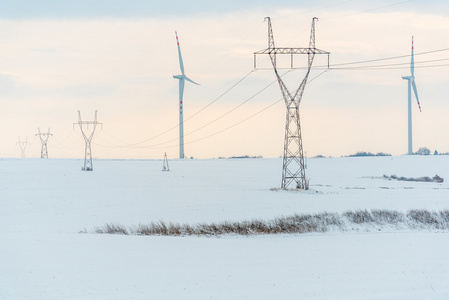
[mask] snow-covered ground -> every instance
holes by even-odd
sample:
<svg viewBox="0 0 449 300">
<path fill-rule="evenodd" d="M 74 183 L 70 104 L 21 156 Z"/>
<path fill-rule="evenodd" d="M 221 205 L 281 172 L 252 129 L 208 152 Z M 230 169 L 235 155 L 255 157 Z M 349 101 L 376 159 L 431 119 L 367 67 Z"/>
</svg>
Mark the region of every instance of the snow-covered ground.
<svg viewBox="0 0 449 300">
<path fill-rule="evenodd" d="M 240 237 L 161 237 L 106 235 L 79 233 L 112 222 L 124 225 L 135 225 L 159 220 L 187 223 L 233 220 L 266 219 L 296 213 L 323 212 L 340 212 L 357 209 L 390 209 L 405 212 L 414 208 L 434 210 L 449 209 L 449 156 L 403 156 L 397 157 L 333 158 L 309 159 L 307 173 L 311 187 L 310 191 L 293 192 L 269 190 L 280 186 L 281 159 L 170 160 L 171 172 L 161 172 L 162 160 L 95 160 L 93 172 L 81 172 L 82 161 L 65 159 L 0 159 L 0 299 L 351 299 L 449 299 L 449 233 L 442 231 L 403 231 L 335 232 L 294 235 Z M 410 177 L 433 176 L 437 174 L 445 179 L 445 183 L 401 182 L 382 179 L 383 174 Z"/>
</svg>

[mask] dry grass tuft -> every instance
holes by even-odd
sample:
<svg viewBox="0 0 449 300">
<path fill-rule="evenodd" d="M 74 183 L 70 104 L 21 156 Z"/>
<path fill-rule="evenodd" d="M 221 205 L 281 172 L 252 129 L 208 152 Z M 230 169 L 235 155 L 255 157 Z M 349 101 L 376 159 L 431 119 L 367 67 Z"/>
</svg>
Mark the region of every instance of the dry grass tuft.
<svg viewBox="0 0 449 300">
<path fill-rule="evenodd" d="M 94 229 L 95 233 L 106 234 L 119 234 L 128 235 L 129 233 L 127 228 L 118 224 L 108 223 L 102 227 L 98 227 Z"/>
</svg>

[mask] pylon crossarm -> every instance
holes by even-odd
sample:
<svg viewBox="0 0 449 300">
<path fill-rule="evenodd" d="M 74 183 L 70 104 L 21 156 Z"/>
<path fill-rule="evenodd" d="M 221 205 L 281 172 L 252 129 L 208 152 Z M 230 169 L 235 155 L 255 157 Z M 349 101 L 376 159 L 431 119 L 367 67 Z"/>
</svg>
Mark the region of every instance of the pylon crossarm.
<svg viewBox="0 0 449 300">
<path fill-rule="evenodd" d="M 292 48 L 294 47 L 288 48 L 277 47 L 275 48 L 268 48 L 264 49 L 254 52 L 255 55 L 262 54 L 278 55 L 279 54 L 293 55 L 298 54 L 330 54 L 330 52 L 315 48 Z"/>
</svg>

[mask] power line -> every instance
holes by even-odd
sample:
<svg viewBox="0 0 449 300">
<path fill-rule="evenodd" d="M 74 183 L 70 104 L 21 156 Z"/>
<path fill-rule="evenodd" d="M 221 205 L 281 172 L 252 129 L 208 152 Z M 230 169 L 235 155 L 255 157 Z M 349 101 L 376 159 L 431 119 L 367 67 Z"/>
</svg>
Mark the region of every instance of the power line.
<svg viewBox="0 0 449 300">
<path fill-rule="evenodd" d="M 363 68 L 368 68 L 366 69 L 372 68 L 387 67 L 403 65 L 407 65 L 410 63 L 399 63 L 379 65 L 374 65 L 355 67 L 348 67 L 336 68 L 336 66 L 344 66 L 360 64 L 390 60 L 402 58 L 407 58 L 412 55 L 407 55 L 395 56 L 368 60 L 360 61 L 348 62 L 340 63 L 329 65 L 320 65 L 313 68 L 318 69 L 323 69 L 323 68 L 327 69 L 329 68 L 333 70 L 339 70 L 354 69 L 359 68 L 357 69 L 363 70 Z M 447 51 L 449 51 L 449 48 L 442 48 L 444 49 L 439 49 L 420 53 L 416 53 L 415 56 Z M 445 61 L 449 60 L 449 58 L 444 58 L 440 59 L 428 60 L 417 62 L 414 63 L 416 64 L 428 63 L 430 62 Z M 289 67 L 287 68 L 277 68 L 280 69 L 307 69 L 307 67 Z M 421 68 L 438 66 L 439 67 L 448 66 L 444 64 L 442 65 L 438 65 L 420 66 Z M 272 70 L 269 68 L 259 68 L 256 70 Z M 390 69 L 402 69 L 400 68 L 387 68 Z"/>
<path fill-rule="evenodd" d="M 358 67 L 338 68 L 330 68 L 333 70 L 352 70 L 361 71 L 380 70 L 393 70 L 408 69 L 411 67 L 378 67 L 373 66 L 369 67 Z M 439 65 L 433 65 L 419 66 L 415 66 L 415 68 L 423 69 L 426 68 L 445 67 L 448 67 L 449 65 L 449 64 L 441 64 Z"/>
<path fill-rule="evenodd" d="M 201 138 L 187 142 L 187 144 L 193 143 L 212 137 L 239 125 L 256 116 L 272 107 L 277 104 L 283 100 L 285 99 L 281 98 L 275 101 L 262 109 L 242 120 L 212 134 L 210 134 Z M 311 82 L 322 75 L 326 72 L 330 71 L 329 70 L 325 70 L 310 80 L 309 79 L 309 83 Z M 172 148 L 177 146 L 178 145 L 175 145 L 166 147 L 164 148 Z"/>
<path fill-rule="evenodd" d="M 380 70 L 389 69 L 408 69 L 410 64 L 411 63 L 407 62 L 405 63 L 386 64 L 382 65 L 372 65 L 356 67 L 336 68 L 331 68 L 334 70 L 369 70 L 382 69 Z M 415 62 L 415 64 L 420 64 L 436 62 L 447 61 L 449 60 L 449 58 L 445 58 L 441 59 L 438 59 L 430 60 Z M 448 66 L 448 64 L 444 64 L 440 65 L 433 65 L 415 66 L 415 68 L 422 68 L 439 67 Z M 397 66 L 404 66 L 402 65 L 406 65 L 406 67 L 394 67 Z"/>
<path fill-rule="evenodd" d="M 214 123 L 229 114 L 248 102 L 264 91 L 269 87 L 274 84 L 278 80 L 274 80 L 263 88 L 245 100 L 241 103 L 229 110 L 220 116 L 216 118 L 208 123 L 192 131 L 185 134 L 185 136 L 192 134 Z M 159 143 L 148 146 L 134 147 L 138 144 L 134 144 L 133 146 L 118 146 L 111 143 L 104 140 L 103 141 L 111 145 L 117 146 L 117 147 L 132 148 L 152 148 L 172 142 L 177 140 L 179 139 L 175 138 L 173 139 Z M 290 72 L 294 70 L 293 69 L 284 73 L 281 77 L 285 76 L 285 75 Z M 254 70 L 249 73 L 246 76 L 255 71 L 256 70 Z M 215 101 L 218 99 L 214 100 Z"/>
<path fill-rule="evenodd" d="M 252 73 L 256 70 L 253 69 L 237 82 L 233 85 L 227 90 L 222 94 L 219 96 L 214 100 L 188 118 L 185 120 L 187 121 L 194 117 L 211 105 L 217 101 L 221 98 L 231 90 L 239 84 L 245 79 Z"/>
<path fill-rule="evenodd" d="M 276 82 L 278 81 L 276 80 L 273 81 L 262 89 L 241 103 L 225 113 L 219 117 L 200 127 L 193 131 L 188 133 L 189 134 L 191 134 L 200 130 L 210 125 L 224 117 L 240 107 L 251 100 L 258 95 L 264 91 L 269 87 Z M 281 77 L 292 71 L 288 70 L 290 71 L 285 72 Z"/>
<path fill-rule="evenodd" d="M 396 69 L 405 69 L 409 67 L 394 67 L 409 64 L 407 63 L 386 64 L 380 65 L 363 66 L 357 67 L 359 66 L 350 67 L 353 65 L 397 59 L 401 58 L 410 57 L 409 53 L 408 55 L 404 55 L 359 61 L 339 63 L 340 64 L 334 64 L 328 69 L 328 65 L 315 67 L 315 69 L 321 69 L 325 67 L 325 71 L 316 76 L 314 79 L 319 76 L 330 70 L 373 70 Z M 111 145 L 114 147 L 131 148 L 155 148 L 158 146 L 166 144 L 176 140 L 174 139 L 164 142 L 148 146 L 135 147 L 138 145 L 156 138 L 178 127 L 178 124 L 153 137 L 136 143 L 124 145 L 123 146 L 117 145 L 102 139 L 102 141 Z M 191 119 L 220 99 L 234 88 L 256 70 L 265 70 L 262 68 L 252 70 L 240 79 L 223 93 L 205 106 L 190 117 L 183 122 L 185 122 Z M 255 94 L 224 114 L 208 123 L 186 134 L 187 135 L 192 134 L 212 124 L 232 112 L 252 99 L 274 83 L 274 81 Z M 258 112 L 244 120 L 228 127 L 228 128 L 194 141 L 198 141 L 207 138 L 231 128 L 260 113 Z M 449 47 L 435 50 L 418 53 L 414 55 L 423 55 L 440 52 L 449 51 Z M 418 68 L 425 68 L 449 66 L 445 64 L 437 65 L 415 66 Z M 429 60 L 415 63 L 425 63 L 449 60 L 449 59 L 443 59 Z M 291 71 L 298 69 L 305 69 L 303 68 L 287 68 L 288 71 L 282 76 Z M 105 133 L 110 137 L 120 142 L 122 142 L 106 132 Z M 347 67 L 341 67 L 337 68 L 334 66 L 349 66 Z M 109 146 L 101 145 L 104 147 L 111 147 Z"/>
<path fill-rule="evenodd" d="M 360 64 L 364 63 L 382 61 L 395 59 L 407 57 L 411 57 L 410 53 L 407 55 L 395 56 L 391 57 L 381 58 L 368 60 L 351 62 L 342 63 L 336 64 L 332 64 L 331 67 L 347 65 Z M 425 55 L 427 54 L 441 52 L 445 51 L 449 51 L 449 48 L 442 48 L 444 49 L 439 49 L 425 52 L 415 53 L 415 56 L 421 55 Z M 315 67 L 316 68 L 328 67 L 326 66 L 328 65 L 324 65 Z"/>
<path fill-rule="evenodd" d="M 216 98 L 201 109 L 185 120 L 184 119 L 183 124 L 185 123 L 216 102 L 233 89 L 255 71 L 256 70 L 252 70 L 249 72 L 230 87 Z M 129 144 L 125 143 L 122 144 L 126 144 L 120 147 L 125 147 L 132 148 L 132 147 L 149 141 L 157 138 L 167 133 L 176 128 L 180 125 L 175 125 L 157 135 L 147 139 L 134 143 Z M 113 137 L 116 140 L 122 143 L 123 142 L 117 139 L 118 138 Z"/>
<path fill-rule="evenodd" d="M 364 66 L 365 67 L 380 67 L 389 66 L 406 65 L 410 65 L 410 62 L 405 62 L 407 63 L 400 63 L 392 64 L 382 65 Z M 445 61 L 449 60 L 449 58 L 445 58 L 441 59 L 437 59 L 424 61 L 415 62 L 415 64 L 419 64 L 432 62 Z"/>
<path fill-rule="evenodd" d="M 407 57 L 411 55 L 403 55 L 399 56 L 396 56 L 360 61 L 341 63 L 332 65 L 328 70 L 327 65 L 315 67 L 315 69 L 319 69 L 326 67 L 324 71 L 308 82 L 310 82 L 330 70 L 358 70 L 362 71 L 377 70 L 400 69 L 407 69 L 410 67 L 394 67 L 409 64 L 407 63 L 386 64 L 382 65 L 360 66 L 335 68 L 335 66 L 347 66 L 372 62 L 383 61 Z M 168 132 L 177 127 L 176 125 L 159 134 L 149 139 L 136 143 L 121 146 L 107 141 L 98 137 L 102 141 L 112 146 L 99 145 L 99 146 L 113 148 L 151 148 L 155 149 L 160 148 L 167 148 L 167 146 L 159 147 L 157 147 L 174 141 L 178 139 L 173 139 L 168 141 L 148 146 L 135 147 L 138 145 L 158 137 Z M 201 112 L 224 96 L 256 70 L 264 70 L 262 67 L 249 72 L 223 93 L 211 102 L 184 121 L 185 122 L 197 115 Z M 188 135 L 198 131 L 205 127 L 206 127 L 227 115 L 249 101 L 268 87 L 274 83 L 272 82 L 254 95 L 244 101 L 221 116 L 185 135 Z M 267 109 L 279 101 L 278 99 L 277 101 L 269 106 L 245 119 L 217 132 L 196 140 L 188 142 L 189 143 L 202 140 L 220 133 L 236 126 L 251 118 Z M 449 51 L 449 48 L 444 48 L 435 50 L 418 53 L 414 55 L 423 55 L 440 52 Z M 444 67 L 449 66 L 449 64 L 443 64 L 439 65 L 435 65 L 415 66 L 415 68 L 421 68 Z M 449 60 L 446 58 L 442 59 L 429 60 L 415 63 L 425 63 Z M 118 139 L 103 130 L 103 132 L 112 138 L 120 142 Z M 305 69 L 303 68 L 285 68 L 289 71 L 293 71 L 297 69 Z M 174 146 L 168 146 L 169 147 L 176 147 Z"/>
<path fill-rule="evenodd" d="M 217 135 L 234 127 L 239 125 L 244 122 L 252 118 L 270 108 L 283 100 L 283 98 L 277 100 L 261 110 L 238 122 L 223 129 L 219 131 L 201 138 L 189 142 L 187 143 L 192 143 L 200 141 L 211 137 Z"/>
<path fill-rule="evenodd" d="M 399 69 L 407 69 L 410 67 L 393 67 L 407 64 L 409 63 L 402 63 L 378 65 L 354 67 L 348 67 L 336 68 L 333 66 L 344 66 L 372 62 L 389 60 L 407 57 L 411 55 L 402 55 L 398 56 L 390 57 L 360 61 L 342 63 L 333 65 L 327 70 L 327 65 L 325 70 L 309 81 L 309 83 L 330 70 L 376 70 Z M 248 117 L 236 123 L 207 136 L 185 143 L 188 144 L 200 141 L 212 137 L 241 124 L 273 106 L 283 99 L 279 99 L 268 106 Z M 124 148 L 151 148 L 155 149 L 176 147 L 176 145 L 171 146 L 157 147 L 177 140 L 178 139 L 173 139 L 168 141 L 148 146 L 136 147 L 134 146 L 143 142 L 141 142 L 124 146 L 114 144 L 98 137 L 102 141 L 113 146 L 98 145 L 104 147 L 115 148 L 119 147 Z M 205 127 L 206 127 L 227 115 L 249 101 L 273 84 L 273 81 L 270 84 L 249 98 L 244 101 L 221 116 L 202 126 L 193 131 L 186 134 L 188 135 L 198 131 Z M 186 120 L 187 121 L 218 100 L 238 84 L 255 71 L 252 70 L 226 91 L 210 103 Z M 422 55 L 439 52 L 448 51 L 449 48 L 440 49 L 414 54 L 417 55 Z M 442 67 L 449 66 L 449 64 L 443 64 L 439 65 L 435 65 L 415 66 L 415 68 L 421 68 Z M 429 60 L 415 63 L 425 63 L 449 60 L 446 58 L 442 59 Z M 145 141 L 147 141 L 156 138 L 178 126 L 175 126 L 152 138 Z M 301 68 L 287 68 L 288 70 L 283 76 L 289 72 L 298 69 L 303 69 Z M 117 139 L 105 131 L 104 132 L 112 138 Z M 257 70 L 264 70 L 262 67 Z M 321 68 L 321 65 L 315 68 Z"/>
<path fill-rule="evenodd" d="M 227 127 L 216 132 L 195 140 L 189 141 L 184 144 L 189 144 L 193 143 L 212 137 L 239 125 L 252 118 L 267 110 L 283 100 L 283 97 L 275 101 L 262 109 L 242 120 Z M 142 149 L 143 148 L 160 149 L 173 148 L 179 145 L 173 145 L 161 147 L 156 147 L 176 140 L 178 139 L 173 139 L 163 143 L 150 146 L 146 147 L 131 147 L 136 148 Z M 316 79 L 330 70 L 324 70 L 316 76 L 309 80 L 309 84 Z M 115 148 L 115 147 L 107 146 L 95 143 L 95 145 L 108 148 Z M 98 139 L 110 144 L 113 145 L 113 144 L 102 139 L 99 136 Z M 283 76 L 289 72 L 287 72 L 281 76 Z M 268 86 L 264 88 L 265 90 Z M 117 146 L 118 148 L 122 146 Z M 270 85 L 272 84 L 274 83 L 270 83 Z M 260 93 L 261 91 L 257 92 Z M 255 95 L 251 96 L 254 97 Z"/>
</svg>

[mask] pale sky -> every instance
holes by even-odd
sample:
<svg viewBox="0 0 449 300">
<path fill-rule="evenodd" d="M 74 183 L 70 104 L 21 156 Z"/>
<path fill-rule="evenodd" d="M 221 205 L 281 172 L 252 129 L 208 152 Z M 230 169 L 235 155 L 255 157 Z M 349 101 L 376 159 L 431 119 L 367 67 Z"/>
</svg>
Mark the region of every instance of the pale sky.
<svg viewBox="0 0 449 300">
<path fill-rule="evenodd" d="M 207 158 L 250 155 L 278 157 L 282 154 L 285 122 L 285 105 L 281 100 L 281 93 L 267 57 L 258 57 L 258 70 L 253 72 L 253 52 L 267 48 L 267 24 L 263 18 L 270 15 L 277 47 L 308 47 L 312 17 L 320 18 L 316 26 L 316 48 L 331 52 L 330 59 L 331 70 L 324 72 L 328 57 L 317 55 L 301 104 L 301 121 L 304 149 L 307 155 L 339 156 L 353 154 L 359 151 L 384 152 L 399 155 L 407 153 L 407 82 L 400 77 L 410 75 L 409 63 L 412 35 L 415 43 L 415 77 L 422 110 L 421 114 L 413 97 L 413 151 L 425 146 L 432 151 L 449 152 L 449 99 L 447 89 L 449 77 L 449 4 L 445 1 L 368 1 L 325 0 L 321 1 L 178 1 L 94 0 L 72 1 L 0 1 L 0 125 L 2 129 L 0 144 L 0 157 L 21 157 L 21 152 L 16 141 L 28 139 L 26 157 L 40 157 L 41 144 L 35 133 L 52 128 L 47 150 L 50 158 L 84 158 L 84 143 L 79 127 L 72 125 L 78 121 L 77 109 L 81 111 L 83 120 L 92 120 L 96 109 L 103 128 L 97 126 L 92 149 L 94 158 L 162 158 L 165 151 L 170 159 L 178 157 L 178 80 L 171 77 L 180 73 L 175 35 L 178 31 L 186 75 L 201 85 L 187 84 L 184 92 L 185 144 L 186 157 Z M 297 89 L 304 75 L 304 69 L 289 72 L 284 78 L 290 90 Z M 339 64 L 396 57 L 403 57 L 360 64 Z M 305 66 L 305 56 L 296 56 L 297 66 Z M 279 66 L 289 67 L 289 57 L 279 59 Z"/>
</svg>

